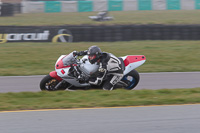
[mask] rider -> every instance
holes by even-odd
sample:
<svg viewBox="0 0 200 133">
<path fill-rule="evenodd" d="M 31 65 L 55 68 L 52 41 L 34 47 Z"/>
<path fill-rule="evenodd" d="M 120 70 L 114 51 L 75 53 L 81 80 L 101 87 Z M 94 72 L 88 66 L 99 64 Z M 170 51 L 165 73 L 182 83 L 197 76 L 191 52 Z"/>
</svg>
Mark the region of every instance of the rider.
<svg viewBox="0 0 200 133">
<path fill-rule="evenodd" d="M 99 68 L 97 72 L 97 76 L 90 78 L 89 83 L 95 85 L 100 85 L 105 78 L 106 76 L 106 80 L 103 84 L 103 89 L 106 90 L 112 90 L 115 84 L 119 82 L 122 79 L 123 75 L 123 65 L 124 65 L 122 61 L 118 58 L 112 54 L 110 53 L 100 51 L 102 50 L 97 46 L 90 46 L 88 50 L 84 51 L 80 51 L 80 52 L 75 51 L 74 54 L 79 56 L 88 55 L 89 62 L 92 64 L 97 63 L 99 66 Z"/>
</svg>

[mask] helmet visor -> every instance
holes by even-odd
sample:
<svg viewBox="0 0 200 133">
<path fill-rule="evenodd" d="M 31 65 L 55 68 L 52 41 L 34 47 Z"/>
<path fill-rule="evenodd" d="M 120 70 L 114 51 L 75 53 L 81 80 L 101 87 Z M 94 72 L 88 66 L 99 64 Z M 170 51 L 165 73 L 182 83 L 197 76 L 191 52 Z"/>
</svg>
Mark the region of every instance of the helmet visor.
<svg viewBox="0 0 200 133">
<path fill-rule="evenodd" d="M 96 55 L 89 55 L 88 59 L 89 57 L 89 60 L 92 60 L 96 58 Z"/>
</svg>

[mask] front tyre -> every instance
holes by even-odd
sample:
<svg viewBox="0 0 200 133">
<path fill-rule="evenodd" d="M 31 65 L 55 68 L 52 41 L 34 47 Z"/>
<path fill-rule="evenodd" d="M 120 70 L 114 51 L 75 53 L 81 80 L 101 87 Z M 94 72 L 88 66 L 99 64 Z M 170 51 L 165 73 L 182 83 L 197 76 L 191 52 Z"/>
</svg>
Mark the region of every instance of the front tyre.
<svg viewBox="0 0 200 133">
<path fill-rule="evenodd" d="M 41 80 L 40 85 L 40 89 L 43 91 L 50 91 L 63 90 L 61 89 L 56 89 L 55 86 L 61 81 L 58 81 L 58 80 L 54 78 L 49 75 L 47 75 Z"/>
<path fill-rule="evenodd" d="M 132 70 L 132 71 L 128 73 L 128 74 L 123 77 L 122 81 L 123 81 L 128 84 L 127 88 L 126 86 L 125 89 L 130 90 L 134 89 L 137 85 L 139 82 L 140 78 L 139 74 L 136 70 Z"/>
</svg>

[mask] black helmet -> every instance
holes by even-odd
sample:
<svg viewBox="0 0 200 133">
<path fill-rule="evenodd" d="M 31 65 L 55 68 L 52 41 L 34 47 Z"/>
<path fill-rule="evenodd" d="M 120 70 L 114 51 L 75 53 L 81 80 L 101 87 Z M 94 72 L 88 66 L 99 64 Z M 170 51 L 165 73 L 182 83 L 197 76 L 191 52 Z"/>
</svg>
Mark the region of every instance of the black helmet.
<svg viewBox="0 0 200 133">
<path fill-rule="evenodd" d="M 87 52 L 89 60 L 89 61 L 92 65 L 93 64 L 96 62 L 97 62 L 97 61 L 100 57 L 102 53 L 101 49 L 99 47 L 95 46 L 91 46 L 88 50 L 88 54 Z"/>
</svg>

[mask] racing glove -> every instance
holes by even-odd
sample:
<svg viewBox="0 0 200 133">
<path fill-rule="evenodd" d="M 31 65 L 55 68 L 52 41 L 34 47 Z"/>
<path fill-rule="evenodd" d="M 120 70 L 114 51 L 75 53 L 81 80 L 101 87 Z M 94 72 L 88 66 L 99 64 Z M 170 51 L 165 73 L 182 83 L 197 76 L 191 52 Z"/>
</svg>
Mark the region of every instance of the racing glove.
<svg viewBox="0 0 200 133">
<path fill-rule="evenodd" d="M 75 51 L 73 52 L 74 56 L 78 55 L 76 56 L 82 56 L 87 54 L 87 50 L 83 51 L 79 51 L 81 52 Z"/>
</svg>

